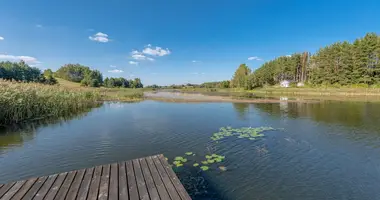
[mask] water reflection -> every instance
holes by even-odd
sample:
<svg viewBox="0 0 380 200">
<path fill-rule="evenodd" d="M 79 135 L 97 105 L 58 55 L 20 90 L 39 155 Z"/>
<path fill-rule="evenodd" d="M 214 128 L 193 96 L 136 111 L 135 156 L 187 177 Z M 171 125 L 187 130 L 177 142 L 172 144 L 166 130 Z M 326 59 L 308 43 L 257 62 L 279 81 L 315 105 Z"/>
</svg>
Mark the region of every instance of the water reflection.
<svg viewBox="0 0 380 200">
<path fill-rule="evenodd" d="M 285 102 L 277 104 L 254 104 L 254 108 L 258 110 L 269 114 L 275 117 L 307 118 L 311 119 L 317 122 L 331 123 L 343 125 L 348 126 L 358 127 L 364 125 L 372 124 L 374 125 L 380 123 L 380 104 L 373 103 L 351 102 L 327 102 L 315 103 L 295 103 Z"/>
<path fill-rule="evenodd" d="M 234 108 L 240 119 L 247 119 L 247 117 L 249 113 L 249 108 L 250 104 L 244 103 L 232 103 Z"/>
<path fill-rule="evenodd" d="M 10 125 L 6 127 L 0 127 L 0 151 L 3 149 L 7 149 L 13 146 L 22 146 L 24 143 L 33 139 L 40 128 L 49 127 L 59 126 L 68 121 L 75 119 L 79 119 L 85 117 L 93 109 L 91 108 L 81 113 L 73 115 L 63 117 L 59 118 L 49 118 L 32 121 L 26 123 L 14 124 Z M 97 107 L 101 107 L 100 103 Z"/>
</svg>

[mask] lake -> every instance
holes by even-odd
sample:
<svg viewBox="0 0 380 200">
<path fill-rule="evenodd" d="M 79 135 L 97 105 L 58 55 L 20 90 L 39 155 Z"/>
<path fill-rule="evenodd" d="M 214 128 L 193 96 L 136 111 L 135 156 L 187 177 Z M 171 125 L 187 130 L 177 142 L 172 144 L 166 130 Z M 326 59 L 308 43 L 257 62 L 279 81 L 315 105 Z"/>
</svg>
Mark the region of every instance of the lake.
<svg viewBox="0 0 380 200">
<path fill-rule="evenodd" d="M 292 200 L 319 199 L 380 199 L 380 104 L 372 103 L 344 102 L 325 101 L 318 103 L 300 103 L 290 102 L 253 104 L 241 103 L 172 103 L 147 100 L 139 103 L 106 103 L 84 115 L 65 120 L 37 122 L 0 130 L 0 183 L 61 172 L 163 153 L 171 161 L 176 156 L 183 156 L 185 152 L 191 151 L 197 154 L 190 159 L 200 159 L 210 151 L 226 157 L 224 163 L 212 165 L 211 169 L 204 172 L 191 166 L 175 169 L 194 199 L 258 199 L 262 200 L 277 199 Z M 254 141 L 232 137 L 226 138 L 216 143 L 209 138 L 216 132 L 226 125 L 234 128 L 271 126 L 277 130 L 264 132 L 265 137 Z M 226 166 L 227 171 L 222 172 L 218 169 L 218 165 Z"/>
</svg>

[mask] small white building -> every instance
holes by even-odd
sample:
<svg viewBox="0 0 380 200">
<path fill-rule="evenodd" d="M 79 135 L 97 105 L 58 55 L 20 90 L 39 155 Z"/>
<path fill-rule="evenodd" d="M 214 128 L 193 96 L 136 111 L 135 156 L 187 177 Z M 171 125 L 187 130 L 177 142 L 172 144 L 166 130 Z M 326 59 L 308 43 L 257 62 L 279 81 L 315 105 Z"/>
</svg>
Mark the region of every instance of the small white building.
<svg viewBox="0 0 380 200">
<path fill-rule="evenodd" d="M 284 80 L 280 82 L 280 86 L 283 87 L 288 88 L 290 85 L 290 81 L 286 80 Z"/>
</svg>

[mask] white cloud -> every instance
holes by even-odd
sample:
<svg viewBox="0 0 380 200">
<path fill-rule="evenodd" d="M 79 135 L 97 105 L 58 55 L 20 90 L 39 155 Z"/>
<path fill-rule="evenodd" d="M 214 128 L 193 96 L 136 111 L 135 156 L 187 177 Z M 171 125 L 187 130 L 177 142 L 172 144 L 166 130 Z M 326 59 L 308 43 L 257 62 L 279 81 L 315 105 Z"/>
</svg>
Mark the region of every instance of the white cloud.
<svg viewBox="0 0 380 200">
<path fill-rule="evenodd" d="M 163 56 L 171 54 L 171 52 L 168 48 L 164 49 L 160 47 L 152 47 L 152 45 L 148 44 L 145 49 L 144 48 L 142 52 L 147 55 L 156 56 Z"/>
<path fill-rule="evenodd" d="M 111 65 L 108 67 L 115 68 L 117 67 L 113 65 Z"/>
<path fill-rule="evenodd" d="M 0 41 L 3 40 L 5 40 L 3 39 L 5 38 L 0 36 Z"/>
<path fill-rule="evenodd" d="M 141 52 L 137 51 L 138 50 L 133 50 L 131 53 L 131 57 L 136 60 L 145 60 L 154 61 L 154 59 L 146 56 Z"/>
<path fill-rule="evenodd" d="M 36 28 L 42 28 L 44 27 L 40 24 L 38 24 L 37 23 Z"/>
<path fill-rule="evenodd" d="M 251 60 L 262 61 L 262 59 L 256 56 L 251 56 L 253 57 L 249 57 L 248 60 Z"/>
<path fill-rule="evenodd" d="M 190 73 L 193 75 L 205 75 L 205 73 L 204 72 L 200 73 L 196 72 Z"/>
<path fill-rule="evenodd" d="M 107 72 L 112 73 L 123 73 L 124 71 L 123 70 L 115 69 L 114 70 L 110 70 Z"/>
<path fill-rule="evenodd" d="M 110 41 L 110 39 L 109 39 L 107 34 L 100 32 L 96 33 L 95 35 L 91 36 L 89 36 L 89 39 L 93 41 L 99 42 L 106 43 Z"/>
<path fill-rule="evenodd" d="M 35 58 L 30 56 L 16 56 L 12 55 L 0 54 L 0 60 L 7 61 L 19 61 L 23 60 L 25 63 L 36 66 L 36 65 L 42 63 Z"/>
<path fill-rule="evenodd" d="M 286 57 L 292 57 L 292 55 L 286 55 Z"/>
<path fill-rule="evenodd" d="M 138 65 L 139 63 L 135 61 L 129 61 L 129 64 L 134 65 Z"/>
</svg>

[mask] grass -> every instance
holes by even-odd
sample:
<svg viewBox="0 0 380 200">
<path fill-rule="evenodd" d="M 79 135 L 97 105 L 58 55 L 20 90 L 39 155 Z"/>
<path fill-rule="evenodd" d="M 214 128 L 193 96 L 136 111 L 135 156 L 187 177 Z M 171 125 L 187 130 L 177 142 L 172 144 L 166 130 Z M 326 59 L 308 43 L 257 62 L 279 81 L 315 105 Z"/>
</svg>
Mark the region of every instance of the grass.
<svg viewBox="0 0 380 200">
<path fill-rule="evenodd" d="M 21 122 L 27 120 L 31 120 L 44 118 L 68 116 L 73 114 L 82 112 L 88 110 L 88 109 L 98 105 L 102 95 L 96 91 L 77 89 L 68 89 L 63 87 L 57 86 L 44 85 L 36 83 L 20 83 L 16 82 L 0 81 L 0 126 Z"/>
<path fill-rule="evenodd" d="M 144 96 L 143 92 L 148 89 L 138 88 L 139 89 L 126 88 L 108 88 L 102 87 L 98 88 L 84 87 L 80 85 L 80 83 L 71 82 L 63 79 L 57 78 L 57 79 L 59 86 L 72 90 L 76 90 L 78 89 L 86 91 L 93 91 L 99 93 L 101 97 L 101 100 L 106 101 L 139 101 L 143 100 Z"/>
</svg>

